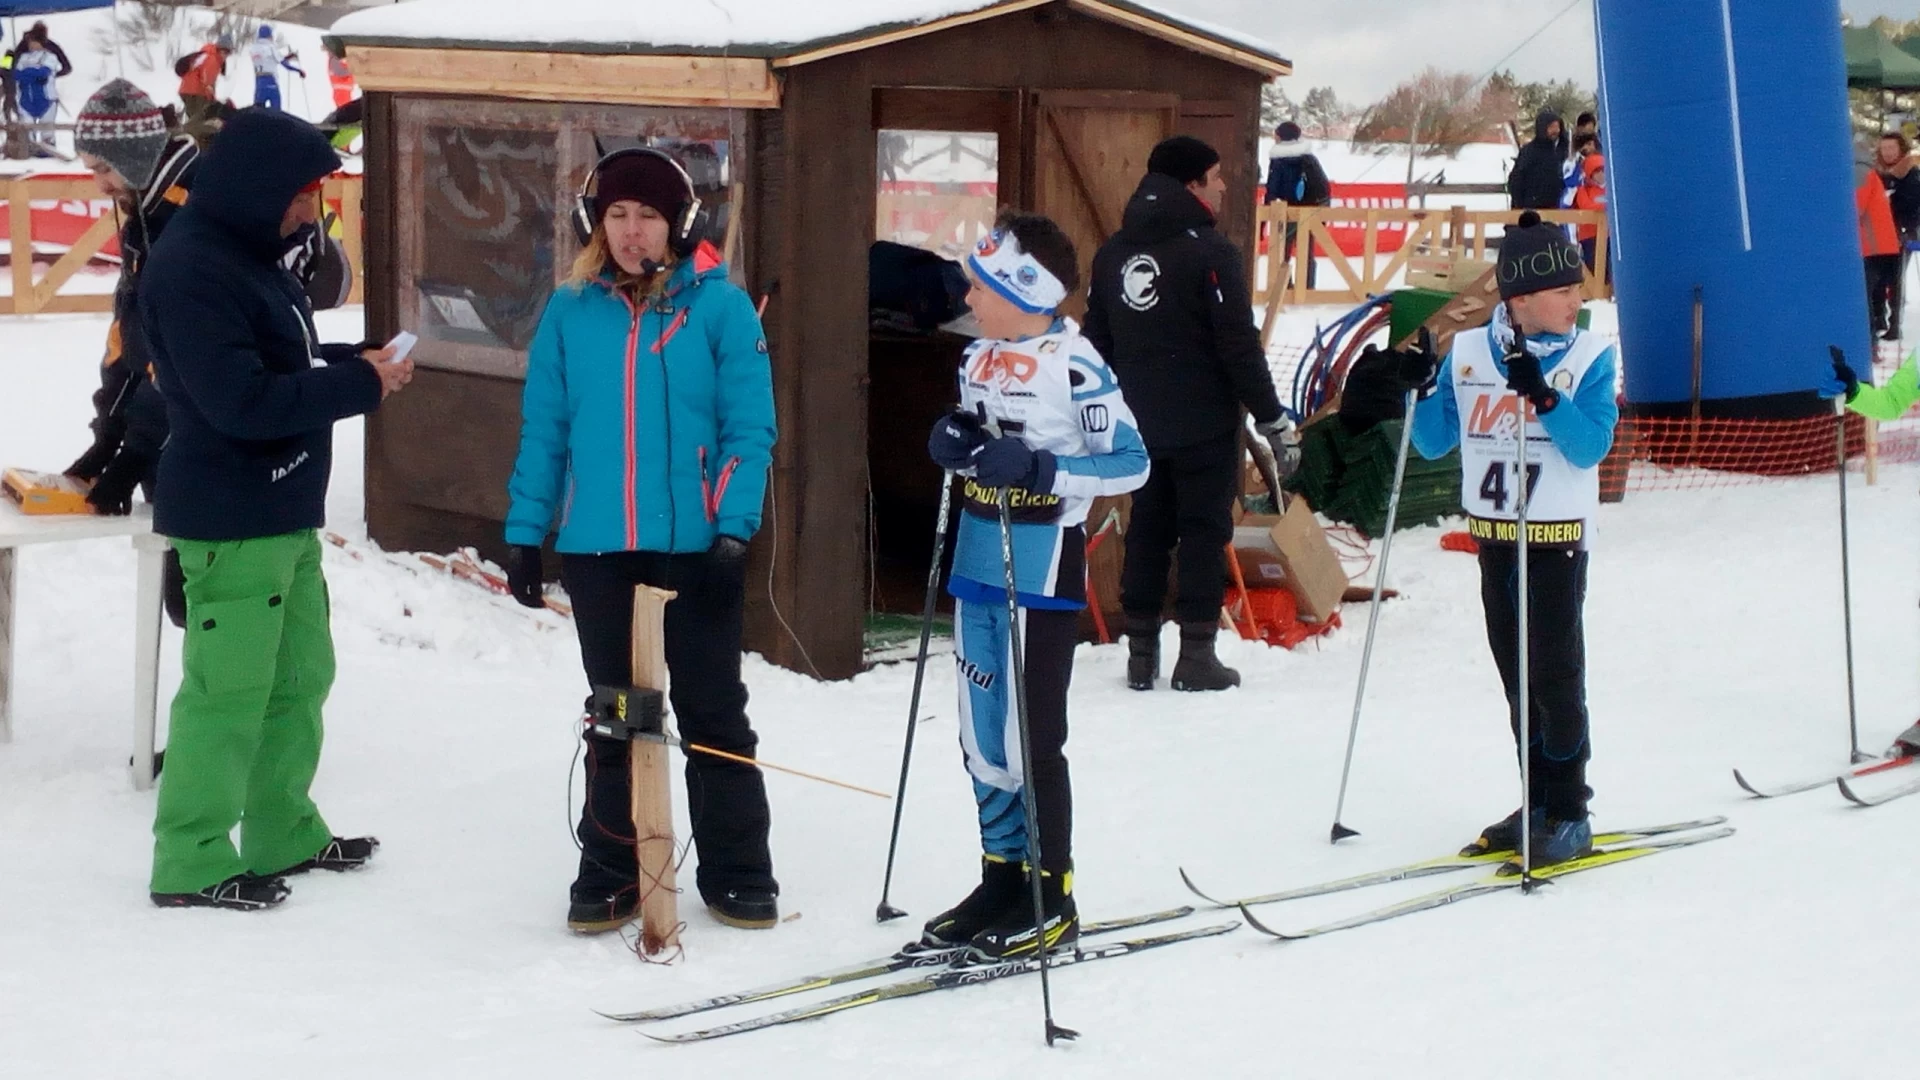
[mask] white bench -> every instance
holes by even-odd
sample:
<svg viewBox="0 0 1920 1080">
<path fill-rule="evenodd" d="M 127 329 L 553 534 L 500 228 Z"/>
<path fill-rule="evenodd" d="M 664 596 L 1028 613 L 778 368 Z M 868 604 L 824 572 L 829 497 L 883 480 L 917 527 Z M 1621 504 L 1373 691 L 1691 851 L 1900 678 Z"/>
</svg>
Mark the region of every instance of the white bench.
<svg viewBox="0 0 1920 1080">
<path fill-rule="evenodd" d="M 33 516 L 21 513 L 16 505 L 0 495 L 0 744 L 11 740 L 17 549 L 28 545 L 123 536 L 131 538 L 138 560 L 133 685 L 134 746 L 131 772 L 134 789 L 145 790 L 153 785 L 162 591 L 163 557 L 168 545 L 165 538 L 153 533 L 150 508 L 143 505 L 128 517 L 68 515 Z"/>
</svg>

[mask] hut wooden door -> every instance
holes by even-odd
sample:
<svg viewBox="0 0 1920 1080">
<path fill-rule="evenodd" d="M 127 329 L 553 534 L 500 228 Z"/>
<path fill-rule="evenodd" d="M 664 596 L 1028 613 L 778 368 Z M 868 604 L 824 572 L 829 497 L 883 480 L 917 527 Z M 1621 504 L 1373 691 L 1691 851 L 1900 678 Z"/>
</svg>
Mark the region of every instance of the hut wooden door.
<svg viewBox="0 0 1920 1080">
<path fill-rule="evenodd" d="M 1033 103 L 1035 209 L 1057 221 L 1076 244 L 1083 285 L 1062 309 L 1076 319 L 1084 317 L 1086 290 L 1092 260 L 1100 245 L 1119 228 L 1124 207 L 1144 173 L 1152 147 L 1175 132 L 1180 99 L 1175 95 L 1133 92 L 1069 91 L 1037 93 Z M 1089 538 L 1099 537 L 1088 560 L 1089 608 L 1098 607 L 1110 633 L 1117 638 L 1121 628 L 1119 593 L 1125 523 L 1130 500 L 1124 497 L 1096 499 L 1086 524 Z M 1090 617 L 1083 621 L 1083 634 L 1095 630 Z"/>
</svg>

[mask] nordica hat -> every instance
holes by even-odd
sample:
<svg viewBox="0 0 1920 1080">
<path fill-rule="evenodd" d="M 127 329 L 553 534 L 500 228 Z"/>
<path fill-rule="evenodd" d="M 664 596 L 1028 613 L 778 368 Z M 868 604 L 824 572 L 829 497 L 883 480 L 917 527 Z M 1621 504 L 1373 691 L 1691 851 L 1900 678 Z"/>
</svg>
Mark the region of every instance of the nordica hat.
<svg viewBox="0 0 1920 1080">
<path fill-rule="evenodd" d="M 1558 225 L 1544 224 L 1537 213 L 1528 211 L 1521 214 L 1518 224 L 1507 229 L 1500 243 L 1497 262 L 1499 293 L 1503 300 L 1542 291 L 1581 283 L 1585 277 L 1581 251 Z"/>
<path fill-rule="evenodd" d="M 106 161 L 137 190 L 144 190 L 151 181 L 169 138 L 166 122 L 160 109 L 149 96 L 126 79 L 116 79 L 103 86 L 86 100 L 75 121 L 74 151 L 93 155 Z"/>
<path fill-rule="evenodd" d="M 996 230 L 983 237 L 967 260 L 967 268 L 974 278 L 1027 314 L 1051 314 L 1066 300 L 1068 293 L 1062 282 L 1030 255 L 1021 249 L 1017 238 L 1011 230 Z"/>
</svg>

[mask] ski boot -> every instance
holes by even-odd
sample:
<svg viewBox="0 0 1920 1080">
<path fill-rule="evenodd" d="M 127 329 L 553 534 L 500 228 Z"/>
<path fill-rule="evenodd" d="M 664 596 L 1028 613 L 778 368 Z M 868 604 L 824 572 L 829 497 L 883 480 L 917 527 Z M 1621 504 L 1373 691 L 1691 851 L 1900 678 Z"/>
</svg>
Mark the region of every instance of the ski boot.
<svg viewBox="0 0 1920 1080">
<path fill-rule="evenodd" d="M 1036 921 L 1030 899 L 1030 881 L 1022 881 L 1022 901 L 1006 910 L 996 922 L 973 937 L 968 957 L 977 962 L 997 962 L 1036 955 Z M 1050 952 L 1071 946 L 1077 941 L 1080 925 L 1075 899 L 1072 894 L 1073 874 L 1070 868 L 1060 872 L 1041 872 L 1042 912 L 1046 947 Z"/>
<path fill-rule="evenodd" d="M 1560 819 L 1544 816 L 1544 811 L 1535 811 L 1536 818 L 1530 841 L 1532 866 L 1536 870 L 1591 854 L 1594 849 L 1592 832 L 1588 818 Z M 1522 873 L 1522 854 L 1516 853 L 1503 863 L 1497 872 L 1499 876 L 1515 876 Z"/>
<path fill-rule="evenodd" d="M 569 930 L 582 935 L 598 934 L 618 930 L 640 916 L 640 900 L 638 888 L 629 885 L 611 893 L 575 888 L 571 890 L 567 926 Z"/>
<path fill-rule="evenodd" d="M 710 914 L 722 924 L 741 929 L 768 929 L 777 925 L 779 918 L 776 893 L 770 889 L 752 888 L 737 888 L 704 897 Z"/>
<path fill-rule="evenodd" d="M 1022 865 L 996 855 L 986 854 L 981 857 L 981 882 L 975 889 L 955 906 L 931 919 L 925 924 L 919 945 L 932 949 L 951 949 L 968 946 L 975 936 L 992 925 L 1009 910 L 1030 911 L 1030 903 L 1023 904 L 1028 890 Z"/>
<path fill-rule="evenodd" d="M 1469 857 L 1516 851 L 1521 844 L 1520 825 L 1521 810 L 1517 809 L 1503 819 L 1486 827 L 1475 840 L 1462 848 L 1459 853 L 1462 857 Z M 1542 811 L 1536 811 L 1536 817 L 1542 816 Z"/>
<path fill-rule="evenodd" d="M 1916 722 L 1895 738 L 1887 755 L 1890 759 L 1895 759 L 1920 755 L 1920 722 Z"/>
<path fill-rule="evenodd" d="M 290 895 L 291 891 L 282 878 L 255 875 L 244 871 L 216 884 L 194 892 L 180 893 L 150 893 L 151 902 L 157 907 L 206 907 L 238 911 L 257 911 L 277 906 Z"/>
<path fill-rule="evenodd" d="M 1130 689 L 1144 691 L 1154 689 L 1159 675 L 1159 619 L 1157 615 L 1143 617 L 1127 615 L 1125 631 L 1129 650 L 1127 669 L 1127 683 Z"/>
<path fill-rule="evenodd" d="M 1237 671 L 1222 664 L 1215 654 L 1215 641 L 1219 626 L 1212 622 L 1181 623 L 1181 649 L 1170 679 L 1172 688 L 1179 691 L 1217 691 L 1239 686 L 1241 680 Z"/>
<path fill-rule="evenodd" d="M 315 869 L 340 872 L 361 869 L 377 851 L 380 845 L 378 838 L 370 837 L 341 838 L 336 836 L 312 857 L 278 872 L 282 875 L 302 874 Z"/>
</svg>

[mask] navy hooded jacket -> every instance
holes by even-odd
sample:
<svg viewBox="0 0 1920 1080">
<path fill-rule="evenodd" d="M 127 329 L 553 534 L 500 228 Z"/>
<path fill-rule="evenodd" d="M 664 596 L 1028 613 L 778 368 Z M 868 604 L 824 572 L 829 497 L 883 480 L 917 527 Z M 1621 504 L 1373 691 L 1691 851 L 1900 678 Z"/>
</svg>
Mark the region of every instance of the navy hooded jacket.
<svg viewBox="0 0 1920 1080">
<path fill-rule="evenodd" d="M 353 345 L 317 346 L 308 296 L 280 259 L 294 241 L 280 236 L 280 223 L 297 193 L 338 166 L 339 159 L 317 128 L 284 112 L 249 107 L 228 122 L 200 164 L 192 199 L 155 244 L 140 281 L 141 320 L 147 332 L 158 386 L 165 398 L 171 433 L 158 467 L 155 530 L 172 538 L 223 541 L 278 535 L 321 526 L 330 471 L 332 425 L 340 419 L 373 411 L 381 400 L 381 379 Z"/>
</svg>

